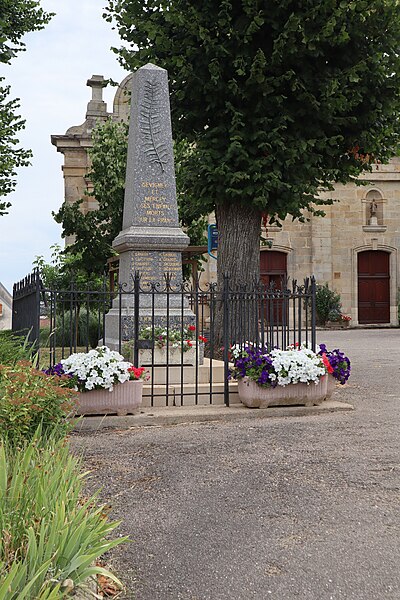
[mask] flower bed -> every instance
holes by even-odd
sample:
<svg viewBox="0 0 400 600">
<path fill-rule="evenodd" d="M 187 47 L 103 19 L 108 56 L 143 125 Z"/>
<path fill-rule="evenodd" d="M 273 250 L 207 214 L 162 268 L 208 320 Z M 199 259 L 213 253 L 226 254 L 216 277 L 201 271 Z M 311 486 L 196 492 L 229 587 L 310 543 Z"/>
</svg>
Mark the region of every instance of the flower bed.
<svg viewBox="0 0 400 600">
<path fill-rule="evenodd" d="M 70 454 L 68 443 L 57 435 L 44 435 L 40 427 L 29 443 L 15 448 L 0 438 L 0 470 L 2 481 L 0 500 L 0 511 L 3 535 L 0 544 L 0 598 L 12 600 L 22 599 L 55 600 L 76 594 L 81 587 L 86 588 L 88 578 L 97 574 L 106 575 L 117 581 L 114 576 L 95 564 L 99 556 L 128 539 L 117 536 L 114 540 L 109 537 L 118 524 L 107 521 L 105 506 L 96 506 L 97 496 L 87 497 L 84 493 L 84 478 L 79 460 Z"/>
<path fill-rule="evenodd" d="M 181 328 L 149 327 L 144 327 L 140 330 L 139 337 L 142 340 L 150 340 L 154 342 L 154 347 L 162 349 L 168 345 L 174 348 L 179 349 L 183 352 L 187 352 L 195 345 L 196 341 L 207 342 L 206 338 L 200 335 L 196 336 L 196 325 L 189 325 Z"/>
</svg>

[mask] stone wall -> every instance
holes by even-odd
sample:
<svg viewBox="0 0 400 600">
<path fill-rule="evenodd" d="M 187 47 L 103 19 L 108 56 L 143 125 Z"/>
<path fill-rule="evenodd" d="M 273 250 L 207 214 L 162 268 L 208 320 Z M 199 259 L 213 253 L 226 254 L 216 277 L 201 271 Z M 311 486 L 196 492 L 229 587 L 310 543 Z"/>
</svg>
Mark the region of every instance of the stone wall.
<svg viewBox="0 0 400 600">
<path fill-rule="evenodd" d="M 0 282 L 0 330 L 11 329 L 12 319 L 12 296 Z"/>
</svg>

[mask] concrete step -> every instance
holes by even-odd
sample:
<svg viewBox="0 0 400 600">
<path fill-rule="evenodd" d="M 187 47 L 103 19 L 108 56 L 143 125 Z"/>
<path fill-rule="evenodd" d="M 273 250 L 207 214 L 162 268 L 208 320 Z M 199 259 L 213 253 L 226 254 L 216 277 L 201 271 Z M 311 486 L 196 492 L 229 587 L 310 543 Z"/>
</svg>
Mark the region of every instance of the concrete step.
<svg viewBox="0 0 400 600">
<path fill-rule="evenodd" d="M 166 406 L 168 401 L 168 406 L 189 406 L 200 405 L 204 406 L 209 405 L 224 405 L 224 383 L 213 383 L 211 386 L 210 383 L 199 383 L 196 387 L 196 384 L 171 385 L 167 387 L 163 385 L 153 385 L 153 407 L 159 407 Z M 238 389 L 236 382 L 229 382 L 229 400 L 230 404 L 239 404 Z M 151 399 L 152 389 L 151 385 L 146 384 L 143 389 L 143 396 L 142 407 L 151 407 Z M 197 391 L 197 403 L 196 400 L 196 389 Z"/>
</svg>

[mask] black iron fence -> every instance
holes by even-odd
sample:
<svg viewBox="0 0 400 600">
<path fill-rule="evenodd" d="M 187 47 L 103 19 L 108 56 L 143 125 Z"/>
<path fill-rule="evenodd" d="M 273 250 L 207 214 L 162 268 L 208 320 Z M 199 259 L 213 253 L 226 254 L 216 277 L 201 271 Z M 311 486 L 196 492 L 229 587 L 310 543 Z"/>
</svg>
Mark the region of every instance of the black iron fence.
<svg viewBox="0 0 400 600">
<path fill-rule="evenodd" d="M 145 366 L 149 374 L 144 393 L 144 405 L 159 406 L 198 404 L 228 404 L 237 401 L 236 383 L 228 380 L 230 349 L 235 344 L 243 345 L 249 342 L 265 346 L 285 348 L 290 344 L 308 343 L 315 350 L 316 340 L 315 315 L 315 278 L 306 279 L 302 284 L 282 279 L 281 286 L 267 286 L 261 284 L 234 286 L 226 276 L 221 290 L 214 284 L 201 285 L 200 281 L 174 286 L 171 277 L 166 275 L 163 283 L 154 284 L 146 282 L 136 273 L 131 286 L 121 285 L 111 292 L 105 279 L 102 287 L 95 289 L 77 289 L 74 283 L 64 290 L 45 289 L 42 285 L 37 271 L 14 286 L 13 330 L 24 332 L 31 329 L 30 338 L 39 350 L 40 362 L 43 367 L 53 366 L 74 352 L 83 352 L 99 345 L 106 345 L 118 351 L 137 366 Z"/>
<path fill-rule="evenodd" d="M 34 269 L 32 273 L 28 275 L 22 280 L 13 286 L 12 330 L 28 336 L 29 341 L 34 345 L 38 345 L 40 328 L 40 294 L 42 289 L 42 285 L 38 269 Z"/>
</svg>

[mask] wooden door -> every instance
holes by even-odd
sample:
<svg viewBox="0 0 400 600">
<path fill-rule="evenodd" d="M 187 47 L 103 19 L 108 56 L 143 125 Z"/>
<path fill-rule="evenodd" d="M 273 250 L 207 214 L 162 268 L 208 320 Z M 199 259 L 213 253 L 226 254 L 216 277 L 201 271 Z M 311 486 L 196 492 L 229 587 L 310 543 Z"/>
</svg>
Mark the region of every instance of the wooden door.
<svg viewBox="0 0 400 600">
<path fill-rule="evenodd" d="M 260 277 L 262 282 L 267 286 L 269 286 L 273 283 L 276 290 L 281 290 L 283 281 L 286 279 L 287 273 L 287 256 L 285 253 L 276 251 L 262 251 L 260 254 Z M 268 322 L 272 320 L 276 324 L 282 324 L 283 318 L 283 301 L 279 299 L 275 299 L 268 307 L 265 302 L 264 311 L 264 317 Z"/>
<path fill-rule="evenodd" d="M 360 324 L 377 324 L 390 322 L 390 294 L 389 253 L 382 251 L 365 251 L 358 254 L 358 319 Z"/>
<path fill-rule="evenodd" d="M 287 271 L 287 256 L 285 253 L 276 251 L 262 251 L 260 254 L 260 275 L 262 282 L 266 285 L 270 285 L 273 281 L 278 289 L 281 289 L 282 285 L 282 279 L 286 277 Z"/>
</svg>

